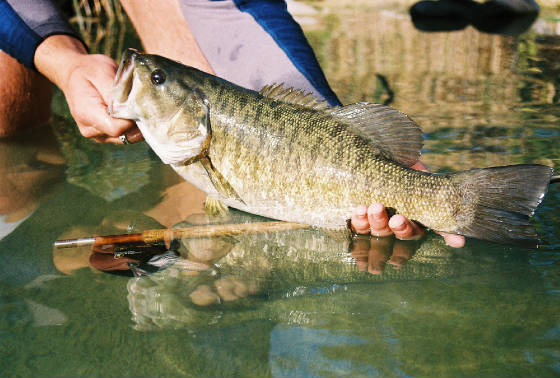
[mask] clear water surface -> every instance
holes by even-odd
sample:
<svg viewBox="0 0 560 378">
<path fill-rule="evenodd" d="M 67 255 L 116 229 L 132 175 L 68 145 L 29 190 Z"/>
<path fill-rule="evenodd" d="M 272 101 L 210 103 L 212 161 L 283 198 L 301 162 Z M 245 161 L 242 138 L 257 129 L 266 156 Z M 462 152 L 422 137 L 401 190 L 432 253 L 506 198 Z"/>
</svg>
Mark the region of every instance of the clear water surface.
<svg viewBox="0 0 560 378">
<path fill-rule="evenodd" d="M 359 240 L 353 243 L 319 231 L 305 230 L 188 241 L 180 247 L 181 260 L 165 269 L 137 277 L 101 272 L 99 268 L 116 273 L 132 260 L 99 257 L 86 248 L 52 250 L 54 239 L 118 233 L 190 223 L 252 221 L 249 215 L 232 212 L 228 219 L 216 220 L 201 214 L 204 196 L 183 182 L 143 144 L 124 147 L 95 145 L 77 135 L 61 95 L 57 93 L 52 127 L 0 142 L 2 233 L 0 243 L 0 375 L 4 377 L 379 377 L 560 377 L 560 184 L 552 186 L 534 220 L 544 244 L 534 251 L 468 239 L 466 248 L 450 249 L 433 233 L 418 243 Z M 306 14 L 301 21 L 335 91 L 345 103 L 367 100 L 389 103 L 421 123 L 426 137 L 422 160 L 435 172 L 496 165 L 539 162 L 560 169 L 560 19 L 558 13 L 545 10 L 525 35 L 509 36 L 482 33 L 471 27 L 452 32 L 422 32 L 415 29 L 404 6 L 330 7 Z M 141 47 L 126 27 L 123 41 L 98 45 L 117 57 L 123 46 Z M 146 264 L 131 263 L 138 274 Z"/>
</svg>

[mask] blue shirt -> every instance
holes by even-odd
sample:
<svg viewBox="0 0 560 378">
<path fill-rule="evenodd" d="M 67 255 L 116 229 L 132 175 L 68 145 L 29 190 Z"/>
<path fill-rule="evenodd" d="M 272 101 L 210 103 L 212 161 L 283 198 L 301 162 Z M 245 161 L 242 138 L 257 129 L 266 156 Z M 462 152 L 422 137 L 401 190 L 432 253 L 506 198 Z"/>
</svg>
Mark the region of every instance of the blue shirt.
<svg viewBox="0 0 560 378">
<path fill-rule="evenodd" d="M 45 0 L 0 0 L 0 49 L 16 59 L 27 67 L 35 69 L 33 61 L 36 48 L 45 39 L 51 35 L 58 34 L 66 34 L 80 39 L 79 35 L 75 32 L 52 2 Z"/>
</svg>

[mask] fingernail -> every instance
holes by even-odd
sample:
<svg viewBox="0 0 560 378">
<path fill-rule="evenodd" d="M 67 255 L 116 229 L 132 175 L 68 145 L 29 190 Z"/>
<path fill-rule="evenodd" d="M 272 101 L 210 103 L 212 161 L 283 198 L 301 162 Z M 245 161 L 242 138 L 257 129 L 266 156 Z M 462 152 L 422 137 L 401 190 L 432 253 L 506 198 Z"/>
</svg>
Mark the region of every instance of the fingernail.
<svg viewBox="0 0 560 378">
<path fill-rule="evenodd" d="M 405 223 L 404 219 L 401 217 L 397 217 L 393 216 L 389 221 L 389 227 L 392 229 L 400 230 L 404 229 Z"/>
<path fill-rule="evenodd" d="M 369 273 L 376 275 L 379 275 L 383 273 L 385 266 L 385 262 L 377 262 L 379 263 L 375 263 L 371 264 L 370 268 L 368 269 Z"/>
<path fill-rule="evenodd" d="M 398 256 L 397 257 L 393 256 L 388 262 L 390 264 L 394 266 L 395 267 L 401 267 L 405 265 L 407 263 L 408 259 Z"/>
<path fill-rule="evenodd" d="M 384 211 L 384 207 L 382 204 L 378 203 L 374 204 L 372 204 L 369 208 L 370 213 L 373 214 L 377 215 L 382 213 Z"/>
<path fill-rule="evenodd" d="M 362 218 L 363 217 L 365 217 L 367 213 L 367 207 L 362 205 L 360 206 L 358 206 L 355 211 L 355 215 Z"/>
<path fill-rule="evenodd" d="M 444 238 L 445 242 L 448 246 L 456 248 L 460 248 L 464 246 L 465 244 L 465 239 L 458 235 L 450 234 L 441 234 Z"/>
</svg>

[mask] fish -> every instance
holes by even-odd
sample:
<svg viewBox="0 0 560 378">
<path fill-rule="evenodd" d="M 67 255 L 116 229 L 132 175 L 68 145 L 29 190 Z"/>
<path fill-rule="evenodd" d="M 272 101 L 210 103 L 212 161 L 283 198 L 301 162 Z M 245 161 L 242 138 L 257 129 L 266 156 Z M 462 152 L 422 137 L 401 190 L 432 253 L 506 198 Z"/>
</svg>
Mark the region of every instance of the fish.
<svg viewBox="0 0 560 378">
<path fill-rule="evenodd" d="M 332 107 L 303 91 L 278 84 L 267 85 L 259 92 L 240 87 L 223 79 L 158 55 L 144 54 L 129 48 L 123 55 L 111 91 L 108 111 L 111 116 L 134 120 L 153 151 L 182 177 L 206 193 L 214 202 L 264 217 L 307 224 L 330 230 L 348 229 L 348 220 L 354 208 L 360 204 L 383 203 L 389 210 L 403 215 L 432 230 L 496 242 L 524 246 L 537 246 L 540 240 L 530 219 L 546 194 L 553 169 L 545 165 L 527 164 L 473 169 L 442 174 L 423 172 L 408 168 L 419 160 L 423 141 L 421 128 L 407 115 L 389 106 L 365 102 Z"/>
</svg>

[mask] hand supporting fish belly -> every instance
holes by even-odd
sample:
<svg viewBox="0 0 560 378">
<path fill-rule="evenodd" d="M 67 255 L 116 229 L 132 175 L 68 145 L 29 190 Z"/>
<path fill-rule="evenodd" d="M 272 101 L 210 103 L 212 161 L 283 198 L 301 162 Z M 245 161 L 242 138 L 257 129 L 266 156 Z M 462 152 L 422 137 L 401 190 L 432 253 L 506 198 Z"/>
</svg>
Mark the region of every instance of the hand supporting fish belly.
<svg viewBox="0 0 560 378">
<path fill-rule="evenodd" d="M 425 228 L 401 215 L 396 214 L 389 218 L 385 207 L 380 202 L 369 206 L 361 205 L 355 208 L 352 214 L 350 225 L 354 233 L 361 234 L 370 234 L 377 237 L 383 237 L 393 235 L 398 239 L 403 240 L 417 240 L 425 235 Z M 462 248 L 465 244 L 465 237 L 461 235 L 439 232 L 448 246 L 456 248 Z M 424 164 L 419 161 L 412 166 L 411 168 L 426 172 L 428 172 Z"/>
<path fill-rule="evenodd" d="M 425 228 L 416 223 L 399 214 L 393 215 L 390 219 L 385 208 L 380 202 L 369 206 L 361 205 L 356 208 L 352 214 L 351 221 L 351 226 L 353 231 L 358 234 L 370 234 L 374 236 L 381 237 L 393 235 L 398 239 L 403 240 L 416 240 L 422 238 L 425 234 Z M 438 232 L 443 237 L 446 244 L 451 247 L 460 248 L 465 245 L 465 237 L 461 235 Z"/>
<path fill-rule="evenodd" d="M 389 209 L 436 231 L 473 237 L 497 242 L 533 246 L 538 243 L 537 233 L 529 220 L 545 195 L 553 168 L 535 164 L 477 169 L 446 174 L 432 174 L 407 168 L 418 161 L 422 144 L 422 134 L 419 126 L 403 113 L 384 105 L 360 103 L 339 107 L 331 107 L 298 90 L 284 88 L 280 85 L 267 86 L 260 92 L 244 89 L 224 80 L 159 56 L 127 50 L 116 75 L 109 111 L 112 116 L 135 120 L 147 142 L 164 162 L 171 165 L 182 177 L 228 206 L 267 217 L 303 223 L 330 229 L 346 228 L 348 215 L 360 204 L 381 203 Z"/>
</svg>

